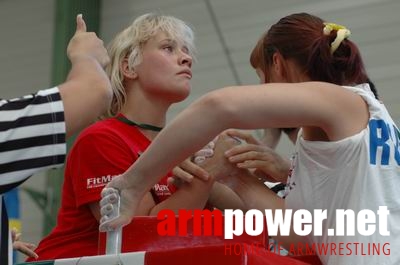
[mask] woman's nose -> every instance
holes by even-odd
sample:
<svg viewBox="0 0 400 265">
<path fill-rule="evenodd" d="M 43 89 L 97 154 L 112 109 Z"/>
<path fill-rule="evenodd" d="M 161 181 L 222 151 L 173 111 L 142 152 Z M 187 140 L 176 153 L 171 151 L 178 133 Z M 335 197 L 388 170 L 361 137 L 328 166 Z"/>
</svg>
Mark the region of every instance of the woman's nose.
<svg viewBox="0 0 400 265">
<path fill-rule="evenodd" d="M 181 51 L 180 63 L 183 64 L 187 64 L 190 68 L 192 65 L 193 58 L 192 60 L 192 58 L 187 52 Z"/>
</svg>

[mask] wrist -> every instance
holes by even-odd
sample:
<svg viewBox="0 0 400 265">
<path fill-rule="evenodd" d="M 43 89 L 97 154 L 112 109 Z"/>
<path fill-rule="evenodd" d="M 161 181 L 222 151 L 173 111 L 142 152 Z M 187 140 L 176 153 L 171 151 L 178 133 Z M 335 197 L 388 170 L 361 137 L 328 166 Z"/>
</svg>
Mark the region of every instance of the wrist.
<svg viewBox="0 0 400 265">
<path fill-rule="evenodd" d="M 219 182 L 228 187 L 232 190 L 236 192 L 240 191 L 242 189 L 247 185 L 245 179 L 248 176 L 246 170 L 235 170 L 230 172 L 223 175 L 217 177 L 218 182 Z"/>
<path fill-rule="evenodd" d="M 92 56 L 86 53 L 69 53 L 68 55 L 69 61 L 70 59 L 71 64 L 74 64 L 82 62 L 90 62 L 99 64 L 99 62 Z"/>
</svg>

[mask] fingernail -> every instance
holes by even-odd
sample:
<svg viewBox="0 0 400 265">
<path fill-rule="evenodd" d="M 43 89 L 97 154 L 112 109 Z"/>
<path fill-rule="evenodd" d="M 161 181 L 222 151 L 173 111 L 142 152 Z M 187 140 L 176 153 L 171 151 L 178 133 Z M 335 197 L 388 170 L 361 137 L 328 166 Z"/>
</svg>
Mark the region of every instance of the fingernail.
<svg viewBox="0 0 400 265">
<path fill-rule="evenodd" d="M 205 161 L 205 157 L 201 156 L 197 156 L 199 157 L 195 157 L 194 162 L 196 164 L 200 164 L 204 162 Z"/>
</svg>

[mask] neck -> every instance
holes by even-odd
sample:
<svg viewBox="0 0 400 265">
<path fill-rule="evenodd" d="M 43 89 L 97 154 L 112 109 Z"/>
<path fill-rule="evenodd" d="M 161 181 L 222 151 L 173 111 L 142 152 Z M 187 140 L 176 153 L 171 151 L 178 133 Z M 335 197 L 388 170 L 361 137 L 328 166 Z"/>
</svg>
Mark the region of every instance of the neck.
<svg viewBox="0 0 400 265">
<path fill-rule="evenodd" d="M 166 122 L 166 114 L 170 104 L 165 104 L 167 103 L 146 96 L 141 93 L 127 93 L 127 98 L 126 102 L 122 108 L 121 113 L 128 119 L 136 123 L 147 124 L 159 127 L 164 127 Z M 142 133 L 152 141 L 159 132 L 150 130 L 146 130 L 139 128 Z M 129 91 L 140 91 L 142 90 L 136 89 L 129 89 Z"/>
</svg>

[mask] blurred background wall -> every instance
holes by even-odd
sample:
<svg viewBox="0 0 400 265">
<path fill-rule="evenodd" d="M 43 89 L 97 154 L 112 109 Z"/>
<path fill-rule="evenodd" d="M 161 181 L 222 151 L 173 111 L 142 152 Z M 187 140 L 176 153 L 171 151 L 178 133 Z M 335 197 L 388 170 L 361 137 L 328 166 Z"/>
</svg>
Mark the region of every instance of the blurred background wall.
<svg viewBox="0 0 400 265">
<path fill-rule="evenodd" d="M 173 107 L 168 115 L 170 119 L 195 99 L 208 91 L 228 85 L 258 83 L 257 75 L 249 65 L 249 53 L 263 31 L 283 16 L 297 12 L 305 12 L 312 13 L 326 20 L 347 26 L 352 32 L 351 39 L 358 44 L 364 58 L 368 72 L 376 85 L 381 98 L 388 108 L 396 122 L 400 125 L 400 93 L 398 88 L 400 81 L 400 0 L 332 0 L 328 1 L 314 0 L 135 0 L 100 0 L 100 26 L 99 35 L 107 43 L 119 31 L 128 25 L 137 16 L 150 11 L 156 11 L 176 16 L 190 23 L 195 29 L 198 52 L 198 61 L 193 68 L 192 94 L 186 101 Z M 51 84 L 52 58 L 56 5 L 64 1 L 48 0 L 0 0 L 0 98 L 10 98 L 32 93 L 40 89 L 48 88 Z M 37 207 L 25 193 L 21 193 L 21 214 L 24 240 L 37 243 L 42 236 L 43 216 Z M 46 192 L 44 173 L 27 181 L 23 186 Z M 277 146 L 280 153 L 288 155 L 291 149 L 289 142 L 285 139 Z"/>
</svg>

